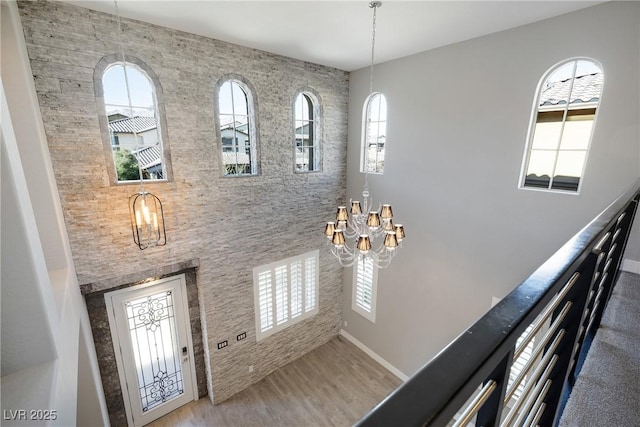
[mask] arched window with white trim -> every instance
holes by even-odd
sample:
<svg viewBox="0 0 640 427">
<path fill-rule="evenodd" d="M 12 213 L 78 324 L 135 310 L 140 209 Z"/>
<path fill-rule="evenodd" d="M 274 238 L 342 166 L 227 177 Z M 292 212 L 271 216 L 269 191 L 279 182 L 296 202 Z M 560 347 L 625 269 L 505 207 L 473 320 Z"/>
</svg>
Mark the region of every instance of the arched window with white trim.
<svg viewBox="0 0 640 427">
<path fill-rule="evenodd" d="M 577 193 L 581 186 L 586 164 L 604 81 L 604 75 L 601 67 L 596 61 L 584 58 L 567 60 L 551 68 L 541 79 L 532 116 L 520 179 L 520 188 Z"/>
<path fill-rule="evenodd" d="M 237 78 L 222 79 L 218 86 L 218 114 L 224 176 L 233 176 L 258 175 L 257 152 L 257 135 L 255 121 L 253 93 L 247 83 Z"/>
<path fill-rule="evenodd" d="M 385 96 L 380 93 L 373 93 L 367 99 L 364 106 L 363 117 L 363 132 L 361 152 L 361 172 L 381 174 L 384 172 L 384 163 L 386 144 L 387 122 L 387 104 Z"/>
<path fill-rule="evenodd" d="M 102 98 L 104 103 L 111 152 L 113 157 L 117 182 L 138 181 L 140 177 L 139 169 L 142 171 L 142 180 L 167 180 L 167 165 L 160 124 L 156 86 L 148 73 L 139 66 L 133 63 L 119 61 L 111 63 L 104 68 L 101 77 Z"/>
<path fill-rule="evenodd" d="M 321 156 L 319 116 L 319 111 L 320 107 L 317 97 L 311 92 L 307 90 L 303 90 L 298 92 L 295 98 L 293 108 L 294 108 L 295 162 L 295 172 L 312 172 L 321 170 Z"/>
</svg>

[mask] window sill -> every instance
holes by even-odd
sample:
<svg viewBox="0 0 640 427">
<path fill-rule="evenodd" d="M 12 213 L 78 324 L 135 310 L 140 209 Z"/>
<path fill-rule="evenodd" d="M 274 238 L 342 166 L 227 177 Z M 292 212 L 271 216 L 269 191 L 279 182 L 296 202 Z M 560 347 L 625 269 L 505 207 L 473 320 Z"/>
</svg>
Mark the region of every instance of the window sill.
<svg viewBox="0 0 640 427">
<path fill-rule="evenodd" d="M 134 180 L 130 181 L 119 181 L 111 185 L 118 186 L 142 185 L 140 180 L 139 180 Z M 172 181 L 168 179 L 159 179 L 157 180 L 147 180 L 141 181 L 146 185 L 150 185 L 154 184 L 167 183 Z"/>
</svg>

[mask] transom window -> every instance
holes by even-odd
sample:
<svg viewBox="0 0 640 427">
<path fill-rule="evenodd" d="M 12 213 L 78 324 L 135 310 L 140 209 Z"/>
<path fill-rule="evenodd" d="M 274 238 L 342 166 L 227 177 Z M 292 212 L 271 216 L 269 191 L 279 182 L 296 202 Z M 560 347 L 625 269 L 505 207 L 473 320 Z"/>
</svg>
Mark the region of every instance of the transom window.
<svg viewBox="0 0 640 427">
<path fill-rule="evenodd" d="M 134 64 L 120 62 L 113 64 L 106 68 L 102 76 L 103 96 L 107 118 L 110 144 L 118 182 L 135 181 L 140 179 L 140 169 L 144 180 L 157 180 L 166 179 L 166 168 L 161 133 L 159 129 L 157 104 L 154 85 L 148 74 Z M 127 92 L 127 81 L 131 100 L 130 106 Z"/>
<path fill-rule="evenodd" d="M 256 134 L 254 125 L 253 110 L 253 98 L 248 86 L 239 80 L 232 79 L 224 81 L 220 86 L 218 99 L 220 132 L 222 151 L 222 160 L 225 176 L 256 175 L 258 170 L 257 165 Z"/>
<path fill-rule="evenodd" d="M 307 92 L 301 92 L 296 96 L 294 104 L 294 123 L 295 145 L 295 172 L 308 172 L 320 170 L 320 149 L 319 145 L 317 116 L 318 104 L 313 95 Z"/>
<path fill-rule="evenodd" d="M 352 296 L 352 309 L 356 312 L 375 323 L 375 314 L 377 290 L 377 269 L 370 258 L 359 256 L 354 266 L 354 272 Z"/>
<path fill-rule="evenodd" d="M 384 163 L 386 139 L 387 127 L 387 104 L 385 96 L 380 93 L 373 93 L 368 97 L 364 108 L 363 133 L 361 153 L 361 172 L 375 173 L 382 174 L 384 171 Z"/>
<path fill-rule="evenodd" d="M 592 60 L 579 59 L 564 62 L 548 71 L 543 77 L 532 116 L 527 147 L 521 174 L 520 187 L 527 188 L 560 191 L 578 192 L 581 184 L 596 118 L 596 112 L 601 98 L 604 76 L 600 66 Z"/>
<path fill-rule="evenodd" d="M 289 326 L 318 313 L 319 283 L 319 251 L 316 250 L 302 255 L 254 268 L 253 272 L 256 327 L 256 336 L 258 341 Z"/>
</svg>

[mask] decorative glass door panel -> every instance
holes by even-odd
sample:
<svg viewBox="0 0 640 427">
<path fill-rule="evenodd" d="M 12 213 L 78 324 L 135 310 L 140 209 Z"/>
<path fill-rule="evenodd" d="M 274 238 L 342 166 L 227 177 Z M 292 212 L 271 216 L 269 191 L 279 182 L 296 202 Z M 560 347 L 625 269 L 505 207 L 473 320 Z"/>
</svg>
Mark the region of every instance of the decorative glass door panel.
<svg viewBox="0 0 640 427">
<path fill-rule="evenodd" d="M 197 394 L 194 390 L 192 354 L 190 339 L 188 312 L 184 275 L 180 275 L 141 286 L 123 289 L 105 295 L 116 352 L 116 356 L 129 423 L 135 426 L 144 425 L 194 399 Z"/>
</svg>

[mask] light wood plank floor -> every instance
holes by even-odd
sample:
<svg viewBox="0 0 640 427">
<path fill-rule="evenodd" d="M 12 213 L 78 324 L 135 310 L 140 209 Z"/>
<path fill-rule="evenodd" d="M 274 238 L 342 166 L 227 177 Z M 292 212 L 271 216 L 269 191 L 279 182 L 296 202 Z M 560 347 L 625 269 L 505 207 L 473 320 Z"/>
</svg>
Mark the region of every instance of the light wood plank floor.
<svg viewBox="0 0 640 427">
<path fill-rule="evenodd" d="M 295 361 L 277 370 L 252 386 L 218 405 L 212 405 L 208 397 L 186 405 L 150 424 L 154 427 L 197 427 L 204 426 L 237 427 L 260 426 L 274 427 L 351 426 L 402 383 L 399 379 L 343 337 L 337 337 Z"/>
</svg>

